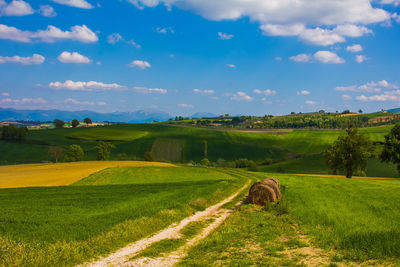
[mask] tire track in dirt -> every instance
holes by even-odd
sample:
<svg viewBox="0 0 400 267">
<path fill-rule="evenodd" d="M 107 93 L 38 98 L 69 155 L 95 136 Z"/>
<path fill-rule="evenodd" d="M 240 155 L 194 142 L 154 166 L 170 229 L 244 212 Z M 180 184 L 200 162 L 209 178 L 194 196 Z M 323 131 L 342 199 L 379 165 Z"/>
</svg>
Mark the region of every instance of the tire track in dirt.
<svg viewBox="0 0 400 267">
<path fill-rule="evenodd" d="M 184 219 L 177 224 L 173 224 L 168 227 L 149 237 L 141 239 L 122 248 L 106 257 L 102 257 L 95 261 L 85 263 L 79 266 L 91 267 L 104 266 L 133 266 L 133 262 L 129 262 L 130 259 L 153 244 L 166 239 L 176 239 L 180 237 L 180 231 L 190 223 L 200 221 L 217 216 L 214 222 L 204 229 L 201 233 L 190 240 L 183 246 L 185 248 L 181 252 L 179 248 L 176 252 L 184 254 L 183 252 L 194 245 L 199 240 L 203 239 L 221 224 L 233 212 L 230 210 L 221 209 L 222 206 L 232 201 L 244 190 L 249 186 L 250 180 L 234 194 L 220 202 L 214 205 L 209 207 L 203 211 L 196 212 L 195 214 Z M 171 258 L 176 258 L 179 260 L 181 257 L 176 256 Z M 165 264 L 167 264 L 166 260 Z"/>
</svg>

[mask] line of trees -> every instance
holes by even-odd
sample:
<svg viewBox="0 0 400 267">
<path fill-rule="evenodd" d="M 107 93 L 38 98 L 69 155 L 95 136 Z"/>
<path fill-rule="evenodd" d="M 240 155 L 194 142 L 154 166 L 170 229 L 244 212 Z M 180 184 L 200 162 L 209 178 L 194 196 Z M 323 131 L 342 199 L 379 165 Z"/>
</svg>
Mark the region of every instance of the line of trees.
<svg viewBox="0 0 400 267">
<path fill-rule="evenodd" d="M 2 140 L 10 142 L 22 142 L 24 141 L 26 137 L 28 132 L 28 128 L 26 127 L 18 127 L 12 124 L 8 126 L 4 126 L 0 127 L 0 140 Z"/>
<path fill-rule="evenodd" d="M 59 119 L 55 119 L 53 122 L 54 126 L 59 129 L 64 127 L 65 123 L 64 121 Z M 80 122 L 76 119 L 75 119 L 71 121 L 71 126 L 74 128 L 80 125 Z M 86 124 L 87 127 L 90 124 L 92 124 L 92 120 L 90 118 L 86 118 L 82 121 Z"/>
</svg>

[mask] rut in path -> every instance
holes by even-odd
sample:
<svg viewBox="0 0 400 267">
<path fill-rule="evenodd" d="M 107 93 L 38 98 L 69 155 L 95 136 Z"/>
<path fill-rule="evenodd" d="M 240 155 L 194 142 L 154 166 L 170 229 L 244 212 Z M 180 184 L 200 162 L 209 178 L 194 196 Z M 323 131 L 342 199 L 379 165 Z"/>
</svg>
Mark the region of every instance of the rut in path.
<svg viewBox="0 0 400 267">
<path fill-rule="evenodd" d="M 208 207 L 206 210 L 197 212 L 195 214 L 184 219 L 178 224 L 174 224 L 149 237 L 142 239 L 130 244 L 114 253 L 108 256 L 93 262 L 89 262 L 80 266 L 120 266 L 125 265 L 129 266 L 133 264 L 128 261 L 136 255 L 153 244 L 165 239 L 175 239 L 180 237 L 180 231 L 191 222 L 200 221 L 219 215 L 214 222 L 202 231 L 201 235 L 209 228 L 209 233 L 202 238 L 204 238 L 216 228 L 230 215 L 231 211 L 222 209 L 220 209 L 222 206 L 230 202 L 244 190 L 245 190 L 251 182 L 249 181 L 234 194 L 215 205 Z M 192 239 L 184 246 L 189 245 L 193 239 Z M 213 229 L 209 227 L 214 226 Z"/>
</svg>

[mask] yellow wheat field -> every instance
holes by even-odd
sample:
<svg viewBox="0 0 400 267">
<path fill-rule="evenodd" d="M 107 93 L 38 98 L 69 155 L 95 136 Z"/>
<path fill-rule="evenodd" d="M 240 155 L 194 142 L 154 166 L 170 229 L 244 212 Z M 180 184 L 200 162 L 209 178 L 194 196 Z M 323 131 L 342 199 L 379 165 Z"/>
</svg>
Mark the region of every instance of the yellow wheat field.
<svg viewBox="0 0 400 267">
<path fill-rule="evenodd" d="M 56 186 L 69 185 L 88 176 L 93 173 L 111 167 L 122 167 L 126 166 L 139 167 L 147 166 L 170 167 L 175 165 L 164 163 L 153 162 L 131 161 L 95 161 L 91 162 L 74 162 L 70 163 L 44 164 L 26 164 L 20 165 L 0 166 L 0 188 L 34 187 L 37 186 Z"/>
</svg>

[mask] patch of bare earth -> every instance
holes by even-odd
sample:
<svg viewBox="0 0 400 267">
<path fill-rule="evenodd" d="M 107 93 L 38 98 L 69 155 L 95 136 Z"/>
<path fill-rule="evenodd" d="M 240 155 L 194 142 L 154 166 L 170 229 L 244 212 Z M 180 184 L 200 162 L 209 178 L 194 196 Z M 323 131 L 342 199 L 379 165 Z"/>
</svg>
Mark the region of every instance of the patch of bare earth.
<svg viewBox="0 0 400 267">
<path fill-rule="evenodd" d="M 163 230 L 151 236 L 132 243 L 112 254 L 106 257 L 101 258 L 95 261 L 82 264 L 81 266 L 171 266 L 187 255 L 187 251 L 201 240 L 206 237 L 227 219 L 232 212 L 232 210 L 221 209 L 222 206 L 232 201 L 244 190 L 248 187 L 249 183 L 248 181 L 245 185 L 234 194 L 215 205 L 212 206 L 203 211 L 196 212 L 195 214 L 184 219 L 177 224 L 174 224 Z M 153 259 L 148 259 L 140 258 L 133 261 L 129 260 L 153 244 L 166 239 L 176 239 L 180 238 L 180 233 L 182 229 L 190 223 L 209 219 L 211 218 L 216 218 L 213 222 L 201 231 L 201 233 L 189 240 L 182 246 L 175 251 L 166 256 Z"/>
</svg>

